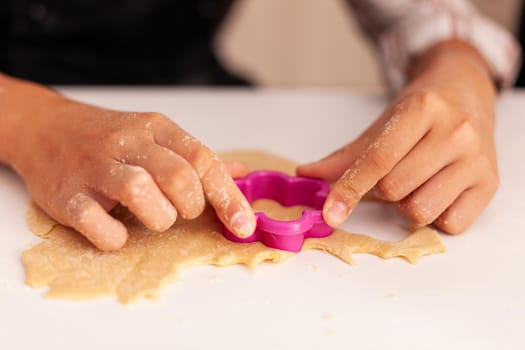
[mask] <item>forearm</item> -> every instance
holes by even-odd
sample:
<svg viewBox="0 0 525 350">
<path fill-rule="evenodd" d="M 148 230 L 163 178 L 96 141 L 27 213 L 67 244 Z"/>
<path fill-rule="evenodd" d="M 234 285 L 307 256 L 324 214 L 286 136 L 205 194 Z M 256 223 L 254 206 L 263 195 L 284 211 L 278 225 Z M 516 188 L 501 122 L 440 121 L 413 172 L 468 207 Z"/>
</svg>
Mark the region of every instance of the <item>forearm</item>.
<svg viewBox="0 0 525 350">
<path fill-rule="evenodd" d="M 29 131 L 34 131 L 38 129 L 37 124 L 42 111 L 51 107 L 61 96 L 46 87 L 36 84 L 10 77 L 4 74 L 0 74 L 0 162 L 14 166 L 15 161 L 28 149 L 24 145 L 24 140 L 28 135 Z"/>
</svg>

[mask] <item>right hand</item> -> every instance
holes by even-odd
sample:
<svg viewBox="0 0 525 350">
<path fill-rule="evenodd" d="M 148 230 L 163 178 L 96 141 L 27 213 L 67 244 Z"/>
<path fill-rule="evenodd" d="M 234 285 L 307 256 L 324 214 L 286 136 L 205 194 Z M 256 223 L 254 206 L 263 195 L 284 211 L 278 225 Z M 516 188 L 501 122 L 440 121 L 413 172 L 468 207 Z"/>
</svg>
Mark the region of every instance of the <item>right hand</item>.
<svg viewBox="0 0 525 350">
<path fill-rule="evenodd" d="M 249 236 L 255 229 L 255 218 L 250 206 L 231 178 L 226 167 L 211 150 L 166 117 L 157 113 L 134 113 L 109 110 L 69 100 L 55 93 L 47 92 L 45 98 L 37 94 L 19 115 L 26 116 L 19 123 L 15 155 L 10 163 L 24 179 L 31 196 L 41 208 L 60 223 L 74 228 L 101 250 L 109 251 L 118 249 L 124 245 L 127 239 L 127 231 L 124 225 L 107 213 L 118 203 L 124 205 L 140 219 L 146 227 L 159 232 L 164 231 L 171 227 L 178 216 L 187 219 L 195 218 L 203 212 L 206 197 L 214 208 L 220 220 L 239 237 Z"/>
</svg>

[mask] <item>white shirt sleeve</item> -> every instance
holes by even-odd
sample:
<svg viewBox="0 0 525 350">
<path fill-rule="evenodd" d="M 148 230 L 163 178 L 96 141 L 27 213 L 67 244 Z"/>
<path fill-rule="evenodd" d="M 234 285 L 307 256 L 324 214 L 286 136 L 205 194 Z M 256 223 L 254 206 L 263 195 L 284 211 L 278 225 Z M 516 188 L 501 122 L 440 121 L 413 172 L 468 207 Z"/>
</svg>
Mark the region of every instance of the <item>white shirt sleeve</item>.
<svg viewBox="0 0 525 350">
<path fill-rule="evenodd" d="M 521 50 L 519 45 L 510 33 L 476 11 L 468 1 L 464 0 L 346 0 L 356 13 L 358 21 L 364 31 L 374 42 L 379 52 L 387 81 L 392 89 L 396 91 L 403 87 L 406 82 L 408 66 L 412 58 L 438 42 L 449 39 L 457 39 L 468 43 L 477 49 L 486 61 L 496 82 L 503 87 L 511 86 L 516 78 L 521 61 Z"/>
</svg>

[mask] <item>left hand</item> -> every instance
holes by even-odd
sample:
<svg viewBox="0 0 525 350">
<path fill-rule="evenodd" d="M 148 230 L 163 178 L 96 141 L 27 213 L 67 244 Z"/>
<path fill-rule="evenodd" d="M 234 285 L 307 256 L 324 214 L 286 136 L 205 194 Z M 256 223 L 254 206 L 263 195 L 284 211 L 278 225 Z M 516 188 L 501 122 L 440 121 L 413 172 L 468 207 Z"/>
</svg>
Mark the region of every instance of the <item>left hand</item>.
<svg viewBox="0 0 525 350">
<path fill-rule="evenodd" d="M 434 223 L 446 232 L 459 233 L 465 230 L 479 215 L 493 196 L 498 186 L 498 174 L 493 135 L 494 123 L 494 87 L 484 63 L 475 50 L 462 43 L 440 44 L 420 59 L 417 75 L 375 122 L 355 140 L 322 160 L 297 168 L 298 175 L 323 178 L 330 181 L 337 180 L 324 206 L 323 217 L 333 227 L 345 221 L 359 200 L 370 190 L 374 188 L 376 196 L 384 200 L 395 202 L 401 214 L 419 224 Z"/>
</svg>

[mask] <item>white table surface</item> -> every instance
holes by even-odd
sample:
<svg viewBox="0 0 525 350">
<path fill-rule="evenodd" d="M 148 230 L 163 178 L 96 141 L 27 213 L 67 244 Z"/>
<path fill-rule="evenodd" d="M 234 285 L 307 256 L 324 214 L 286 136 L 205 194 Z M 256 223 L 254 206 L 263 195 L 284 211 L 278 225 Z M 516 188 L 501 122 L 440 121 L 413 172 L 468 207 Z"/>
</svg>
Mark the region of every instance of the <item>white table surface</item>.
<svg viewBox="0 0 525 350">
<path fill-rule="evenodd" d="M 100 349 L 118 345 L 126 349 L 333 349 L 525 349 L 525 204 L 524 200 L 525 92 L 506 92 L 498 106 L 497 140 L 502 184 L 490 207 L 464 235 L 453 237 L 441 235 L 448 252 L 423 258 L 419 264 L 412 265 L 400 259 L 383 260 L 369 255 L 356 255 L 357 266 L 349 266 L 330 256 L 317 252 L 304 253 L 280 264 L 264 264 L 252 271 L 240 266 L 225 268 L 203 267 L 186 271 L 179 281 L 169 286 L 158 301 L 144 301 L 125 307 L 110 298 L 89 302 L 48 301 L 42 297 L 44 291 L 26 287 L 20 256 L 22 251 L 38 241 L 25 227 L 24 216 L 28 196 L 19 178 L 7 168 L 0 166 L 0 349 Z M 341 91 L 245 91 L 153 89 L 70 89 L 62 90 L 71 97 L 112 108 L 164 112 L 215 149 L 256 148 L 274 152 L 298 161 L 314 160 L 353 138 L 381 111 L 385 101 L 378 96 Z M 379 204 L 361 203 L 343 228 L 366 233 L 382 239 L 398 240 L 404 235 L 403 222 L 391 208 Z"/>
</svg>

